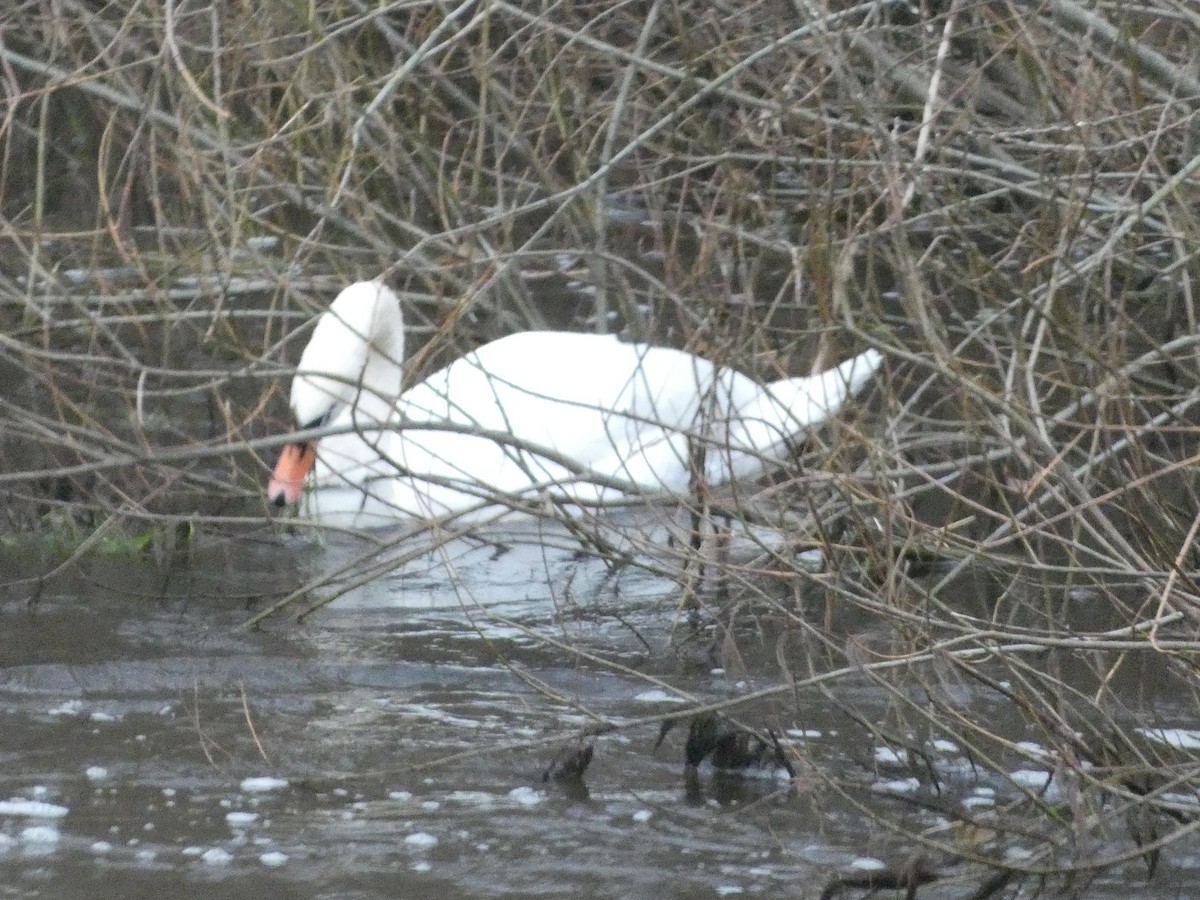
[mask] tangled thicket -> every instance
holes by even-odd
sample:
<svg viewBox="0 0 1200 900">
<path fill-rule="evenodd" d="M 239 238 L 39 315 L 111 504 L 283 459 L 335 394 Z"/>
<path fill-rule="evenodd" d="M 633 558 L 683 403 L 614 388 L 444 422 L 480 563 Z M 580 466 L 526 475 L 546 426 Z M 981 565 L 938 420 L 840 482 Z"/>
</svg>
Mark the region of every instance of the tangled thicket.
<svg viewBox="0 0 1200 900">
<path fill-rule="evenodd" d="M 1041 797 L 1042 856 L 1020 862 L 929 834 L 919 840 L 1016 870 L 1093 869 L 1188 834 L 1200 778 L 1193 754 L 1149 738 L 1127 687 L 1132 674 L 1193 705 L 1200 599 L 1194 543 L 1200 528 L 1196 434 L 1198 318 L 1192 279 L 1199 238 L 1200 69 L 1193 51 L 1200 15 L 1188 0 L 1119 5 L 1079 1 L 866 3 L 644 1 L 621 3 L 179 3 L 104 4 L 59 0 L 11 4 L 0 17 L 3 92 L 0 289 L 0 492 L 5 530 L 170 527 L 181 516 L 215 529 L 261 515 L 266 439 L 287 427 L 280 387 L 299 342 L 289 336 L 345 281 L 384 274 L 416 312 L 417 331 L 447 352 L 521 327 L 607 325 L 695 350 L 766 378 L 874 344 L 890 359 L 864 415 L 775 481 L 786 513 L 824 549 L 827 568 L 814 575 L 781 551 L 763 550 L 805 598 L 826 597 L 888 625 L 887 668 L 875 675 L 876 649 L 800 617 L 798 604 L 746 576 L 742 588 L 812 641 L 792 666 L 881 678 L 896 694 L 891 736 L 927 729 L 955 735 L 985 765 L 1017 750 L 957 707 L 946 681 L 961 679 L 1011 702 L 1073 786 L 1069 814 Z M 1130 810 L 1141 823 L 1139 845 L 1122 843 Z M 422 349 L 416 370 L 447 357 Z"/>
</svg>

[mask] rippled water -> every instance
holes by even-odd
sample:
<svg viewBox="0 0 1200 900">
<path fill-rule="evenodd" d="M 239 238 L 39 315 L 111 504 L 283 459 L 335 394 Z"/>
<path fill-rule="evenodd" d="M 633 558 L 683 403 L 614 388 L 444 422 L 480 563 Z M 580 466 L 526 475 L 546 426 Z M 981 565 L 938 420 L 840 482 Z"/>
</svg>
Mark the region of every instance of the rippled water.
<svg viewBox="0 0 1200 900">
<path fill-rule="evenodd" d="M 355 559 L 362 546 L 338 542 L 203 538 L 188 558 L 162 568 L 147 560 L 93 559 L 43 587 L 9 582 L 0 615 L 0 896 L 90 897 L 609 897 L 816 896 L 828 878 L 877 857 L 893 864 L 912 849 L 865 816 L 872 806 L 921 829 L 936 827 L 940 816 L 882 795 L 919 796 L 928 790 L 902 755 L 873 743 L 831 703 L 817 695 L 738 711 L 777 731 L 801 765 L 795 789 L 773 769 L 737 777 L 684 770 L 684 727 L 660 738 L 656 717 L 679 706 L 682 694 L 716 700 L 777 682 L 769 645 L 746 635 L 743 675 L 715 670 L 699 642 L 689 642 L 670 581 L 633 568 L 615 572 L 561 544 L 523 537 L 457 542 L 407 563 L 298 624 L 278 617 L 260 631 L 241 628 L 250 614 L 310 576 Z M 946 802 L 985 809 L 1012 788 L 990 783 L 953 743 L 932 743 Z M 600 719 L 647 722 L 594 738 L 595 756 L 582 786 L 543 782 L 543 772 L 569 738 Z M 860 711 L 885 708 L 883 694 L 865 684 L 846 687 Z M 1200 884 L 1185 858 L 1175 858 L 1172 882 Z M 973 712 L 1019 728 L 1012 712 L 980 705 Z M 920 896 L 965 896 L 974 884 L 924 890 Z M 1144 885 L 1136 860 L 1123 875 Z M 838 781 L 853 789 L 846 797 L 828 787 Z M 1096 892 L 1129 892 L 1114 881 Z"/>
</svg>

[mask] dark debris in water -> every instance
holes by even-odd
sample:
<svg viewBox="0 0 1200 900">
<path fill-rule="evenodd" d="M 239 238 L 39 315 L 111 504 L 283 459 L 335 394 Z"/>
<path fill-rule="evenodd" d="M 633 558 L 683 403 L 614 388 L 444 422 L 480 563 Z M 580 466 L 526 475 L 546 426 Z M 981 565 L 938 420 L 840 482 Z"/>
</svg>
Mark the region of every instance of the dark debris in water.
<svg viewBox="0 0 1200 900">
<path fill-rule="evenodd" d="M 850 890 L 863 889 L 872 891 L 905 889 L 908 900 L 916 900 L 918 886 L 938 880 L 944 875 L 924 854 L 918 854 L 906 860 L 903 864 L 893 867 L 843 873 L 833 877 L 822 890 L 821 900 L 830 900 Z M 976 893 L 977 897 L 988 896 Z"/>
<path fill-rule="evenodd" d="M 730 722 L 714 713 L 709 712 L 696 715 L 690 721 L 685 750 L 685 763 L 689 769 L 694 769 L 708 758 L 715 770 L 729 772 L 774 765 L 786 770 L 791 777 L 795 777 L 795 771 L 774 733 L 767 731 L 769 741 L 742 726 Z M 674 724 L 674 719 L 663 723 L 655 747 L 656 751 Z"/>
<path fill-rule="evenodd" d="M 554 757 L 542 774 L 543 783 L 555 782 L 560 783 L 582 783 L 584 775 L 594 756 L 594 745 L 589 743 L 580 747 L 569 747 L 561 749 Z"/>
</svg>

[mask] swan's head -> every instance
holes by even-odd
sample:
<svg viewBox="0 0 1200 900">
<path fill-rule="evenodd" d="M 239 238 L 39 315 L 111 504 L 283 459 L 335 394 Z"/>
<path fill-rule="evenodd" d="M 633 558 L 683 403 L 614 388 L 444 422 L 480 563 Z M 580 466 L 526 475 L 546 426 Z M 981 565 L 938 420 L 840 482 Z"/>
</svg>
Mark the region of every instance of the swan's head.
<svg viewBox="0 0 1200 900">
<path fill-rule="evenodd" d="M 323 427 L 338 421 L 382 424 L 388 420 L 401 385 L 404 344 L 403 324 L 398 297 L 380 281 L 358 282 L 345 288 L 319 318 L 300 360 L 292 382 L 290 403 L 300 429 Z M 267 491 L 271 503 L 282 506 L 297 502 L 316 459 L 316 440 L 295 442 L 284 447 Z"/>
</svg>

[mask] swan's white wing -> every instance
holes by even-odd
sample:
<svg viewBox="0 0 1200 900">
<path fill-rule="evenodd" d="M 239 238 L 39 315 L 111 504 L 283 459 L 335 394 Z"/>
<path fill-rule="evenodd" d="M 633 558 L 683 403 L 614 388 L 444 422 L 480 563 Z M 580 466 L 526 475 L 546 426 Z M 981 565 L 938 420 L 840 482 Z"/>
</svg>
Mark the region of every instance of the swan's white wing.
<svg viewBox="0 0 1200 900">
<path fill-rule="evenodd" d="M 712 382 L 713 365 L 681 351 L 624 343 L 610 336 L 554 332 L 530 332 L 513 335 L 480 348 L 406 392 L 397 405 L 403 424 L 396 446 L 397 459 L 412 473 L 480 482 L 502 492 L 517 493 L 550 483 L 577 487 L 561 491 L 571 496 L 592 497 L 596 490 L 582 487 L 591 474 L 628 483 L 645 490 L 680 490 L 687 485 L 687 433 L 692 430 L 702 399 Z M 413 427 L 417 423 L 453 423 L 465 432 L 428 431 Z M 511 436 L 511 444 L 465 433 L 470 429 Z"/>
</svg>

